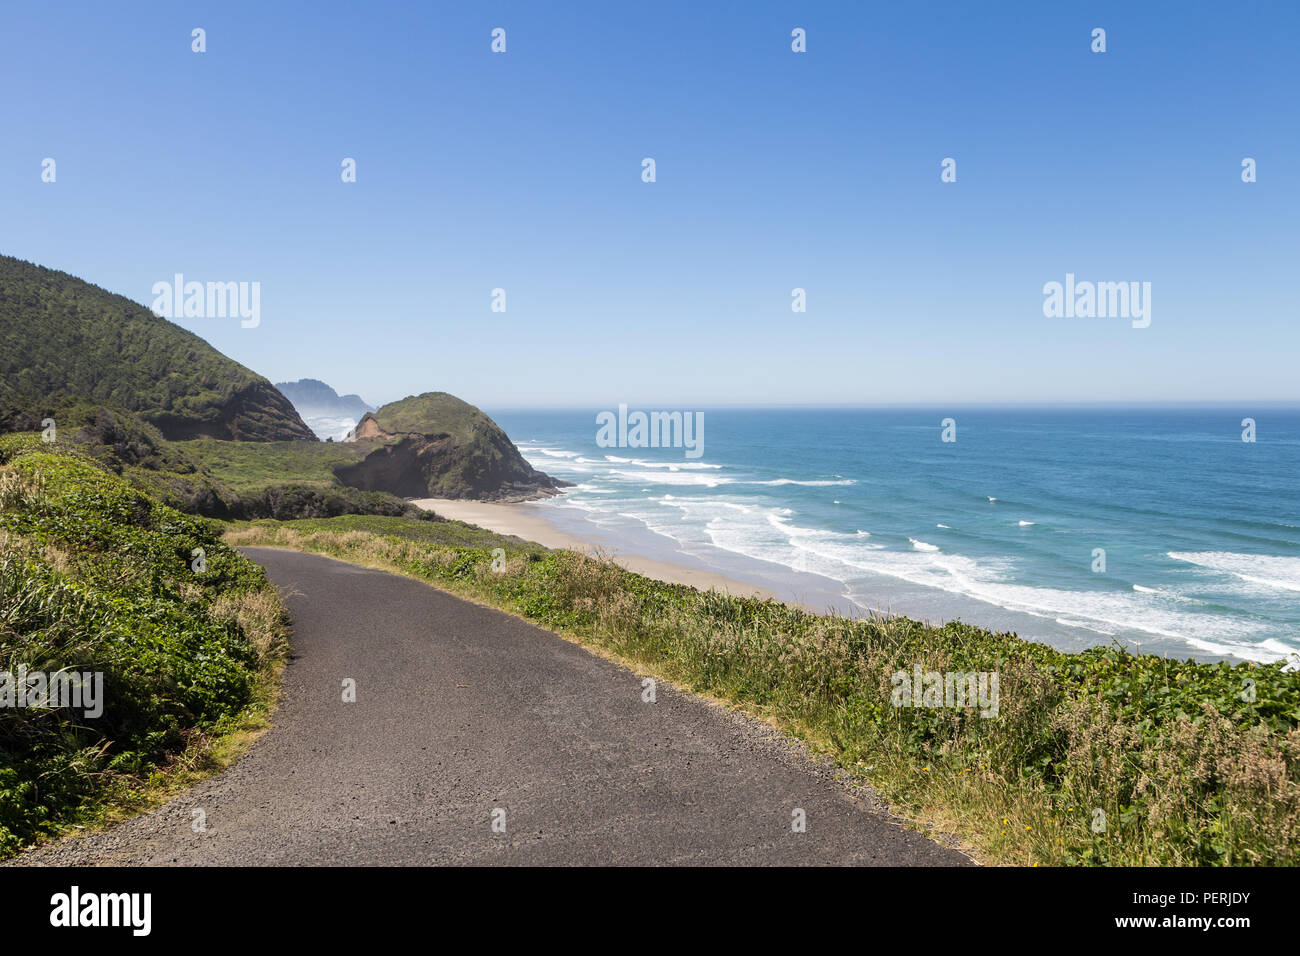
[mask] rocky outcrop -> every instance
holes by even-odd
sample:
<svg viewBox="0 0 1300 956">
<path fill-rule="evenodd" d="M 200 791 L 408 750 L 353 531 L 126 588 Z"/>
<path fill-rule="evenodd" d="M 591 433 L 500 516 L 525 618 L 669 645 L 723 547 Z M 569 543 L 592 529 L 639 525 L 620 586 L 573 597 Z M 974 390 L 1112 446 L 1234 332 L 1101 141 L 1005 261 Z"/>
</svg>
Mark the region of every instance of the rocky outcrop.
<svg viewBox="0 0 1300 956">
<path fill-rule="evenodd" d="M 503 501 L 522 500 L 555 494 L 565 484 L 531 467 L 498 425 L 478 409 L 446 393 L 427 393 L 385 406 L 363 418 L 354 431 L 354 440 L 379 442 L 379 446 L 359 463 L 335 469 L 339 480 L 352 487 L 387 492 L 409 498 L 432 497 Z"/>
</svg>

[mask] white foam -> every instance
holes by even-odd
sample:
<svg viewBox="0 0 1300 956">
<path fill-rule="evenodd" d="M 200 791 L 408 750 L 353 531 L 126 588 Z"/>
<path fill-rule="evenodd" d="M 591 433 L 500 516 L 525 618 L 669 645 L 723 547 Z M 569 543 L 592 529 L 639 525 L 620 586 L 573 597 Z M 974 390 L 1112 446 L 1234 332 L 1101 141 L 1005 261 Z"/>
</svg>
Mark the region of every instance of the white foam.
<svg viewBox="0 0 1300 956">
<path fill-rule="evenodd" d="M 1033 526 L 1036 522 L 1021 520 L 1018 522 L 1021 527 Z"/>
<path fill-rule="evenodd" d="M 1148 594 L 1156 595 L 1167 600 L 1193 604 L 1204 604 L 1205 602 L 1196 598 L 1192 597 L 1169 590 L 1149 587 L 1137 584 L 1133 584 L 1132 589 L 1137 592 Z"/>
<path fill-rule="evenodd" d="M 618 464 L 628 464 L 644 468 L 663 468 L 674 471 L 681 470 L 718 470 L 722 468 L 721 464 L 692 461 L 655 461 L 639 459 L 620 458 L 606 455 L 605 457 L 607 461 Z"/>
<path fill-rule="evenodd" d="M 1064 617 L 1057 617 L 1056 622 L 1065 626 L 1080 628 L 1103 634 L 1109 636 L 1114 636 L 1115 632 L 1099 626 L 1094 622 Z"/>
<path fill-rule="evenodd" d="M 692 533 L 703 533 L 706 544 L 836 580 L 848 587 L 865 572 L 881 574 L 975 599 L 1016 612 L 1026 613 L 1107 635 L 1139 631 L 1182 640 L 1209 653 L 1261 661 L 1277 660 L 1290 652 L 1283 643 L 1271 648 L 1267 643 L 1267 625 L 1259 621 L 1230 619 L 1180 606 L 1163 595 L 1133 591 L 1073 590 L 1016 584 L 1014 565 L 1008 559 L 974 558 L 941 552 L 935 545 L 911 538 L 912 551 L 899 551 L 866 541 L 863 536 L 795 525 L 774 509 L 742 506 L 710 499 L 679 499 L 672 502 L 690 522 Z M 681 522 L 672 527 L 679 538 L 685 533 Z"/>
<path fill-rule="evenodd" d="M 534 453 L 537 449 L 521 450 L 521 455 L 527 462 L 535 467 L 557 475 L 585 475 L 593 473 L 592 464 L 604 464 L 602 463 L 582 463 L 582 459 L 578 457 L 557 456 L 541 457 Z"/>
<path fill-rule="evenodd" d="M 1268 588 L 1300 592 L 1300 557 L 1240 554 L 1231 552 L 1168 552 L 1167 556 L 1171 559 L 1221 573 L 1231 575 L 1248 582 Z"/>
<path fill-rule="evenodd" d="M 842 537 L 836 532 L 824 529 L 807 528 L 793 525 L 787 516 L 775 511 L 769 511 L 766 515 L 766 520 L 775 527 L 792 537 Z"/>
<path fill-rule="evenodd" d="M 731 483 L 734 479 L 713 474 L 705 474 L 690 472 L 667 471 L 663 472 L 637 472 L 620 469 L 613 469 L 610 475 L 641 484 L 649 484 L 714 487 Z"/>
</svg>

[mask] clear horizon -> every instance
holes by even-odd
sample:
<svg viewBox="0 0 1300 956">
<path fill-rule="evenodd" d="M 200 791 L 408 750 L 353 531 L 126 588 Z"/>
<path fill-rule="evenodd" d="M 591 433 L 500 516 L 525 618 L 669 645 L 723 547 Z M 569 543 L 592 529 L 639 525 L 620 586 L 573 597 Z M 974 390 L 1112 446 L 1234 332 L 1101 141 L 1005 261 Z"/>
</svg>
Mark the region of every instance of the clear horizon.
<svg viewBox="0 0 1300 956">
<path fill-rule="evenodd" d="M 756 3 L 742 14 L 672 2 L 643 10 L 541 10 L 517 3 L 431 10 L 404 3 L 361 12 L 333 2 L 305 14 L 241 3 L 181 10 L 149 2 L 133 17 L 83 2 L 56 19 L 35 8 L 10 11 L 0 50 L 11 88 L 36 78 L 40 93 L 12 103 L 0 163 L 3 252 L 75 275 L 150 307 L 153 285 L 180 273 L 199 282 L 259 282 L 262 318 L 255 329 L 222 317 L 177 322 L 273 382 L 315 378 L 376 405 L 429 390 L 447 391 L 481 407 L 695 406 L 1260 405 L 1297 402 L 1296 221 L 1299 87 L 1292 48 L 1300 11 L 1278 3 L 1230 11 L 1197 2 L 1169 11 L 1102 2 L 1085 11 L 933 5 L 866 10 Z M 1045 316 L 1045 285 L 1076 280 L 1150 287 L 1147 319 Z M 791 312 L 792 289 L 805 289 L 807 312 Z M 942 160 L 956 159 L 956 182 L 941 182 Z M 806 30 L 807 52 L 791 50 L 792 29 Z M 1242 182 L 1243 159 L 1257 162 L 1257 182 Z M 491 311 L 493 289 L 506 290 L 506 312 Z M 490 49 L 496 27 L 507 30 L 506 52 Z M 656 182 L 642 182 L 643 158 L 655 159 Z M 1106 29 L 1106 52 L 1091 50 L 1096 27 Z M 341 181 L 346 158 L 356 160 L 356 182 Z M 204 29 L 206 52 L 192 51 L 193 29 Z M 57 162 L 55 181 L 42 181 L 44 160 Z"/>
</svg>

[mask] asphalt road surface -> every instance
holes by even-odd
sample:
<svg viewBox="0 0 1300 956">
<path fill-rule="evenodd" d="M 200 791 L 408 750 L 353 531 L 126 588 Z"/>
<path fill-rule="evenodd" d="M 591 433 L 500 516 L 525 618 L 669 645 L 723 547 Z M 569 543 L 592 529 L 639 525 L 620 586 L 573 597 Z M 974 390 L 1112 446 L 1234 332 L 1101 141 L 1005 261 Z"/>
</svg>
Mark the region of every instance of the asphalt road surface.
<svg viewBox="0 0 1300 956">
<path fill-rule="evenodd" d="M 273 726 L 234 767 L 155 810 L 102 833 L 70 839 L 21 856 L 14 864 L 125 865 L 736 864 L 967 865 L 967 857 L 902 827 L 872 804 L 871 796 L 765 724 L 658 684 L 655 703 L 643 702 L 642 678 L 536 626 L 404 578 L 313 555 L 247 547 L 284 592 L 294 619 L 294 652 Z M 344 681 L 355 680 L 355 702 L 344 702 Z M 799 810 L 807 827 L 795 830 Z"/>
</svg>

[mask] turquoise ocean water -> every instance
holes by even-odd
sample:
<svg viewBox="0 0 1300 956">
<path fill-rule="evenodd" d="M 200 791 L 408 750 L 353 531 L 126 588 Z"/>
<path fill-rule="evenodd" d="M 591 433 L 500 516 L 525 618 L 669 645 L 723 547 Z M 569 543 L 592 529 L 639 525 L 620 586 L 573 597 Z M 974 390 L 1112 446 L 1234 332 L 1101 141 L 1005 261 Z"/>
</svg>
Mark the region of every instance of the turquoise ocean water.
<svg viewBox="0 0 1300 956">
<path fill-rule="evenodd" d="M 958 619 L 1072 649 L 1115 640 L 1173 656 L 1271 661 L 1300 650 L 1300 408 L 1263 407 L 1175 409 L 704 409 L 703 456 L 691 460 L 681 448 L 600 447 L 597 442 L 596 410 L 492 411 L 530 463 L 576 485 L 560 498 L 535 505 L 560 526 L 622 550 L 717 571 L 772 588 L 781 596 L 850 615 L 881 608 L 933 621 Z M 1242 418 L 1256 420 L 1255 442 L 1242 441 Z M 955 442 L 942 442 L 944 418 L 956 420 Z"/>
</svg>

